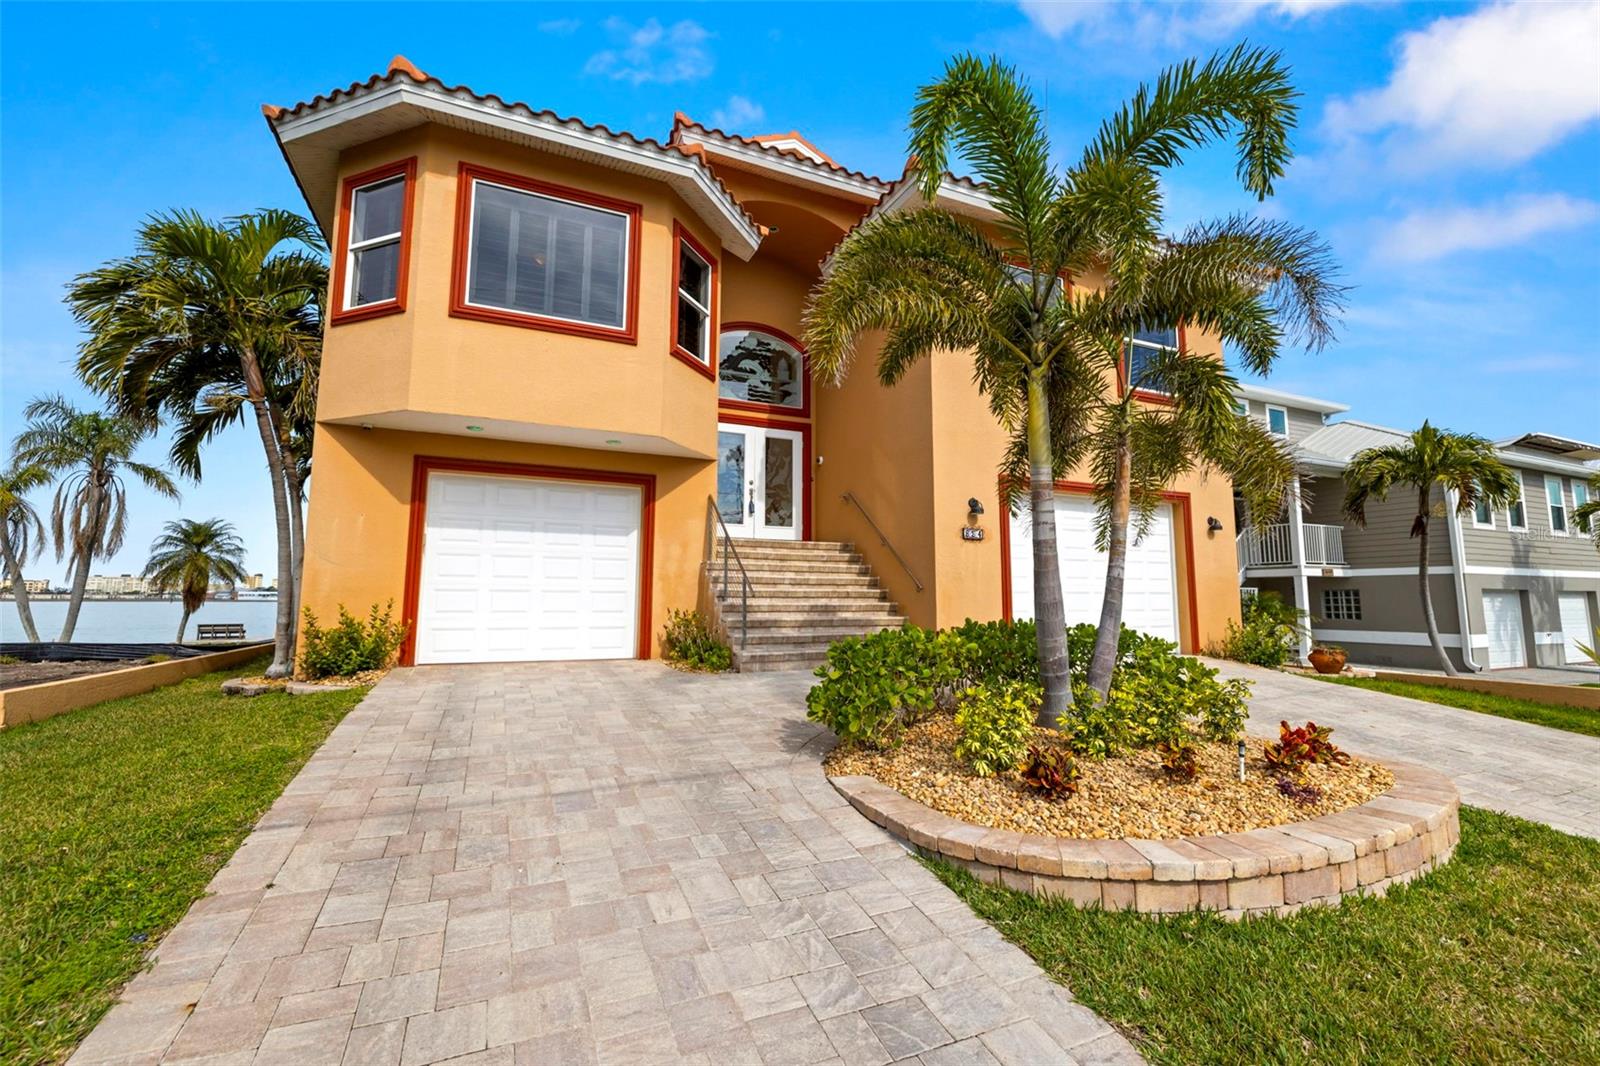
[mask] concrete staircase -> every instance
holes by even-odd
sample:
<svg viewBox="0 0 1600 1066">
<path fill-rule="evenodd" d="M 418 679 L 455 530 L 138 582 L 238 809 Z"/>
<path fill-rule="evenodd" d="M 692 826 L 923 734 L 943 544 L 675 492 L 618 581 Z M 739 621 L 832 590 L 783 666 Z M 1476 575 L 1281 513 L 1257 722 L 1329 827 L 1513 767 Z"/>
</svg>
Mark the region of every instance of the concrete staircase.
<svg viewBox="0 0 1600 1066">
<path fill-rule="evenodd" d="M 735 669 L 744 672 L 813 668 L 824 660 L 828 644 L 838 639 L 901 626 L 904 621 L 871 570 L 849 543 L 813 541 L 734 540 L 733 547 L 751 582 L 747 637 L 740 647 L 742 613 L 738 564 L 728 560 L 728 598 L 717 603 L 722 573 L 722 541 L 718 540 L 709 569 L 716 623 L 732 648 Z"/>
</svg>

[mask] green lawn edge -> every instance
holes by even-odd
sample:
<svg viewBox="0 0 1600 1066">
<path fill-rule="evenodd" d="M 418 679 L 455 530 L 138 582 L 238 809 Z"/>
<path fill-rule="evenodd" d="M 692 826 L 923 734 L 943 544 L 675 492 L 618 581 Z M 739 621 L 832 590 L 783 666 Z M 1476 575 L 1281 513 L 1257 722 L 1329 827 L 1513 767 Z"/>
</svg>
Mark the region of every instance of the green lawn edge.
<svg viewBox="0 0 1600 1066">
<path fill-rule="evenodd" d="M 261 672 L 265 660 L 187 680 L 151 692 L 90 706 L 40 722 L 0 731 L 0 918 L 7 944 L 0 958 L 0 1062 L 44 1063 L 63 1060 L 109 1008 L 120 988 L 146 964 L 146 952 L 176 923 L 337 723 L 365 696 L 366 689 L 292 697 L 281 692 L 252 698 L 223 696 L 219 684 L 229 677 Z"/>
<path fill-rule="evenodd" d="M 1496 812 L 1463 807 L 1461 844 L 1447 865 L 1382 897 L 1347 898 L 1339 907 L 1306 909 L 1292 916 L 1229 921 L 1211 913 L 1155 917 L 1082 909 L 979 882 L 963 869 L 925 860 L 939 878 L 1090 1008 L 1120 1028 L 1154 1064 L 1453 1062 L 1600 1062 L 1600 843 Z"/>
<path fill-rule="evenodd" d="M 1315 676 L 1317 680 L 1371 690 L 1538 725 L 1584 735 L 1600 737 L 1600 712 L 1495 694 L 1449 688 L 1441 685 L 1374 678 Z"/>
</svg>

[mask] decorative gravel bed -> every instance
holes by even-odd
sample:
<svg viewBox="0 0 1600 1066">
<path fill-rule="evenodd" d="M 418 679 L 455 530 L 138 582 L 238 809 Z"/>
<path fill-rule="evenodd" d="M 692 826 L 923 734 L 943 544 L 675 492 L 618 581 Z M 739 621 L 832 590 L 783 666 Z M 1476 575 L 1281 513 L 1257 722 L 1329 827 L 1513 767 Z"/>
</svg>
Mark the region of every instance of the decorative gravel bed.
<svg viewBox="0 0 1600 1066">
<path fill-rule="evenodd" d="M 1321 791 L 1321 799 L 1305 805 L 1282 795 L 1262 756 L 1263 738 L 1247 739 L 1246 782 L 1237 780 L 1237 754 L 1234 745 L 1197 742 L 1198 777 L 1191 783 L 1168 782 L 1153 751 L 1140 751 L 1108 760 L 1077 759 L 1082 774 L 1077 795 L 1063 801 L 1046 800 L 1028 790 L 1013 772 L 980 779 L 952 753 L 959 734 L 951 716 L 936 716 L 910 727 L 898 749 L 882 752 L 836 748 L 824 761 L 828 776 L 865 775 L 951 817 L 990 827 L 1043 835 L 1089 839 L 1164 838 L 1240 832 L 1309 819 L 1359 805 L 1383 793 L 1394 784 L 1394 774 L 1385 767 L 1353 758 L 1344 766 L 1310 766 L 1306 780 Z M 1037 730 L 1038 743 L 1061 744 L 1058 734 Z"/>
</svg>

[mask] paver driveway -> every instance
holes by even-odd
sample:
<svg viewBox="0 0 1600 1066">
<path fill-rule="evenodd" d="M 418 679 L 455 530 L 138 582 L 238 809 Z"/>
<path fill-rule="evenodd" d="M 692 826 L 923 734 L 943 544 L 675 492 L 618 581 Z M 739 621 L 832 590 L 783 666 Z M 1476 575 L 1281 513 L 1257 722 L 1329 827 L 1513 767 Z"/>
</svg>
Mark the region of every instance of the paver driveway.
<svg viewBox="0 0 1600 1066">
<path fill-rule="evenodd" d="M 139 977 L 71 1061 L 416 1064 L 456 1059 L 477 1064 L 618 1062 L 847 1063 L 1048 1063 L 1138 1061 L 1132 1047 L 984 923 L 890 839 L 845 804 L 819 770 L 824 732 L 803 718 L 806 673 L 705 677 L 678 674 L 654 662 L 426 668 L 392 673 L 334 732 L 158 951 L 158 964 Z"/>
<path fill-rule="evenodd" d="M 1545 823 L 1568 833 L 1600 838 L 1600 739 L 1499 717 L 1230 662 L 1212 661 L 1228 677 L 1246 677 L 1253 683 L 1249 731 L 1258 736 L 1275 736 L 1279 719 L 1310 720 L 1336 728 L 1336 742 L 1358 753 L 1423 763 L 1449 776 L 1460 790 L 1462 801 Z"/>
</svg>

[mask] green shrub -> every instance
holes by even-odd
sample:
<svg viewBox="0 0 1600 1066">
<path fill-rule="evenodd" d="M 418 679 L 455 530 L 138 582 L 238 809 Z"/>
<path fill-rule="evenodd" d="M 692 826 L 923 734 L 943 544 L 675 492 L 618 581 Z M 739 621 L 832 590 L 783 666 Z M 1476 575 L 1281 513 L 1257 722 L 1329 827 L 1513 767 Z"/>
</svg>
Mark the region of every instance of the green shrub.
<svg viewBox="0 0 1600 1066">
<path fill-rule="evenodd" d="M 991 684 L 1007 681 L 1020 681 L 1038 685 L 1040 681 L 1036 628 L 1031 620 L 1012 622 L 977 622 L 969 619 L 960 626 L 944 631 L 940 635 L 946 642 L 945 653 L 954 656 L 955 686 L 962 689 L 981 684 Z"/>
<path fill-rule="evenodd" d="M 350 615 L 342 604 L 338 608 L 338 623 L 330 629 L 321 628 L 312 610 L 305 608 L 300 667 L 305 677 L 313 680 L 328 677 L 346 677 L 370 670 L 381 669 L 391 665 L 406 635 L 406 624 L 392 620 L 393 600 L 381 608 L 374 603 L 365 622 Z"/>
<path fill-rule="evenodd" d="M 18 657 L 10 655 L 0 655 L 0 665 L 19 665 L 23 661 Z"/>
<path fill-rule="evenodd" d="M 1036 685 L 1022 681 L 1009 680 L 968 689 L 958 698 L 955 721 L 961 733 L 954 750 L 957 757 L 969 763 L 977 774 L 984 777 L 1016 767 L 1026 753 L 1033 731 L 1033 722 L 1042 698 L 1042 690 Z"/>
<path fill-rule="evenodd" d="M 164 653 L 153 653 L 145 658 L 144 662 L 148 664 L 156 664 L 171 661 L 172 656 Z"/>
<path fill-rule="evenodd" d="M 828 727 L 842 743 L 876 748 L 895 747 L 905 727 L 933 710 L 941 693 L 948 693 L 957 677 L 957 654 L 952 653 L 952 642 L 931 631 L 908 624 L 904 628 L 839 640 L 830 646 L 824 663 L 814 672 L 821 680 L 807 695 L 807 717 Z"/>
<path fill-rule="evenodd" d="M 685 611 L 673 609 L 670 613 L 661 639 L 664 660 L 685 669 L 706 672 L 721 672 L 729 670 L 732 665 L 731 648 L 721 640 L 698 611 Z"/>
<path fill-rule="evenodd" d="M 1242 624 L 1229 623 L 1223 639 L 1208 646 L 1205 652 L 1211 656 L 1268 667 L 1281 667 L 1294 656 L 1299 639 L 1306 629 L 1305 613 L 1288 604 L 1276 593 L 1268 591 L 1245 601 L 1242 606 Z"/>
<path fill-rule="evenodd" d="M 1022 763 L 1020 776 L 1024 785 L 1049 800 L 1064 800 L 1077 793 L 1080 771 L 1072 754 L 1059 748 L 1033 745 L 1029 749 Z"/>
</svg>

